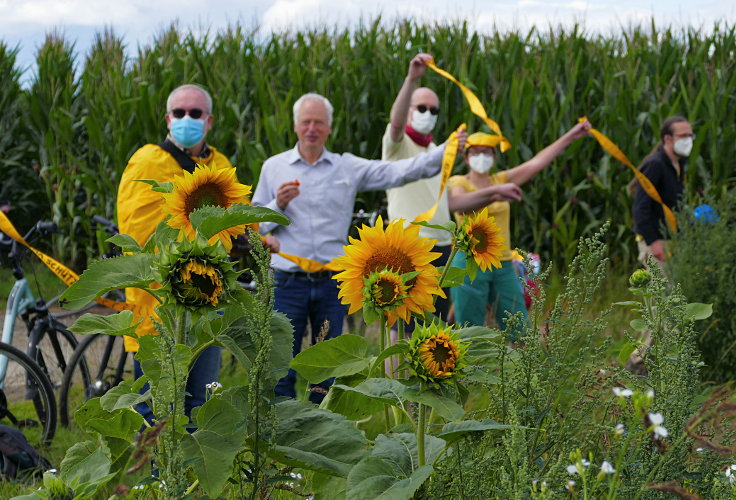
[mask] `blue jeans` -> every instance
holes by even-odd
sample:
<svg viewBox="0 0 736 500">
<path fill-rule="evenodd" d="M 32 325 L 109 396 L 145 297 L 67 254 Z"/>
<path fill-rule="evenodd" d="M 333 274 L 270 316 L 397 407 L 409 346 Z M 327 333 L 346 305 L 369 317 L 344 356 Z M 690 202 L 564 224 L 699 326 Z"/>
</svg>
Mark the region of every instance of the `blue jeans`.
<svg viewBox="0 0 736 500">
<path fill-rule="evenodd" d="M 191 418 L 191 410 L 205 403 L 206 397 L 206 384 L 219 380 L 219 376 L 221 361 L 221 354 L 222 348 L 217 346 L 210 346 L 202 352 L 196 361 L 189 374 L 186 387 L 185 404 L 185 414 Z M 146 403 L 140 403 L 136 405 L 136 409 L 146 420 L 149 424 L 153 424 L 154 417 L 151 407 Z M 143 375 L 142 369 L 137 359 L 134 359 L 134 374 L 136 379 Z M 147 382 L 140 392 L 143 393 L 149 389 L 149 385 Z M 190 431 L 194 430 L 193 426 Z"/>
<path fill-rule="evenodd" d="M 325 339 L 335 338 L 341 334 L 347 307 L 339 302 L 337 282 L 329 277 L 311 278 L 302 273 L 301 274 L 276 271 L 273 276 L 276 286 L 274 294 L 274 308 L 288 317 L 294 329 L 293 340 L 293 357 L 301 351 L 303 337 L 308 321 L 311 328 L 312 343 L 315 343 L 326 319 L 329 323 L 329 329 Z M 292 398 L 296 397 L 295 385 L 297 372 L 290 368 L 288 374 L 279 381 L 274 390 L 274 395 Z M 309 391 L 309 400 L 318 405 L 325 396 L 322 392 Z M 310 387 L 318 387 L 327 390 L 335 380 L 331 378 L 318 384 L 310 385 Z"/>
</svg>

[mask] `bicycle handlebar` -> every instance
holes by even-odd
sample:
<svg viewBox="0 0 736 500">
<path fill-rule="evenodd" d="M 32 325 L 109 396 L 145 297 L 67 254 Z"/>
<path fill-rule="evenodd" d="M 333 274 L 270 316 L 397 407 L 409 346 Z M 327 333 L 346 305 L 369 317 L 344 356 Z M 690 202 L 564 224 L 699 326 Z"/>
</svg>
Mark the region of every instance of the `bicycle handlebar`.
<svg viewBox="0 0 736 500">
<path fill-rule="evenodd" d="M 102 230 L 113 236 L 119 233 L 119 229 L 117 225 L 110 220 L 98 215 L 94 215 L 92 218 L 93 222 L 102 227 L 97 227 L 94 229 Z"/>
</svg>

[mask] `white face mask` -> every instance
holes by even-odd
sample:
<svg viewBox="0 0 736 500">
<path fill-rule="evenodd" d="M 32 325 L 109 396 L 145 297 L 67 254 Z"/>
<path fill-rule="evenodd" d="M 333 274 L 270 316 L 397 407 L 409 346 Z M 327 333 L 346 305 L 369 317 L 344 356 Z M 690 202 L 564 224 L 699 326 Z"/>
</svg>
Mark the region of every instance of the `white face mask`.
<svg viewBox="0 0 736 500">
<path fill-rule="evenodd" d="M 468 160 L 469 164 L 472 169 L 480 174 L 485 174 L 493 167 L 494 161 L 494 156 L 490 154 L 478 154 L 476 155 L 469 156 Z"/>
<path fill-rule="evenodd" d="M 678 156 L 683 157 L 687 157 L 690 155 L 693 145 L 693 137 L 686 137 L 677 140 L 674 144 L 673 150 Z"/>
<path fill-rule="evenodd" d="M 412 114 L 412 118 L 411 123 L 412 128 L 421 134 L 428 134 L 434 127 L 436 123 L 437 119 L 437 115 L 432 115 L 430 111 L 428 110 L 421 114 L 418 110 L 414 110 Z"/>
</svg>

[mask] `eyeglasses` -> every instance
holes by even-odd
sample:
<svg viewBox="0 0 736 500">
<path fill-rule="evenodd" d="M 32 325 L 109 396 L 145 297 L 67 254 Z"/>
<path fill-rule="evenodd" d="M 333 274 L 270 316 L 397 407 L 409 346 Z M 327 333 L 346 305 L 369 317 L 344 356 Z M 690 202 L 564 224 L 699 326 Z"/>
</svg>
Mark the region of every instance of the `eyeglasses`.
<svg viewBox="0 0 736 500">
<path fill-rule="evenodd" d="M 428 109 L 432 115 L 438 115 L 440 111 L 438 107 L 433 106 L 429 107 L 425 105 L 421 104 L 415 106 L 417 110 L 421 113 L 425 113 Z"/>
<path fill-rule="evenodd" d="M 170 111 L 170 113 L 176 118 L 179 119 L 183 118 L 188 113 L 190 117 L 194 119 L 199 119 L 205 112 L 198 108 L 194 108 L 187 110 L 181 108 L 177 108 Z"/>
</svg>

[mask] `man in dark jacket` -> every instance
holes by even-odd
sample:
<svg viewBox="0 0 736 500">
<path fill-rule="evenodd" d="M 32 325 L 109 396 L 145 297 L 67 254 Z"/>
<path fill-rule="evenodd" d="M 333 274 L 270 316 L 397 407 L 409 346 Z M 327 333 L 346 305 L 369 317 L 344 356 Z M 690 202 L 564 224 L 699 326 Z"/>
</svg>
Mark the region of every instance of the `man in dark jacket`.
<svg viewBox="0 0 736 500">
<path fill-rule="evenodd" d="M 682 195 L 684 171 L 687 159 L 690 154 L 695 136 L 689 122 L 684 117 L 674 116 L 665 120 L 660 130 L 660 142 L 642 164 L 640 170 L 653 184 L 664 203 L 672 210 L 677 209 Z M 659 262 L 664 262 L 667 256 L 663 234 L 664 218 L 664 211 L 661 205 L 650 197 L 637 182 L 633 207 L 633 216 L 639 253 L 638 260 L 645 263 L 649 255 L 653 255 Z"/>
</svg>

